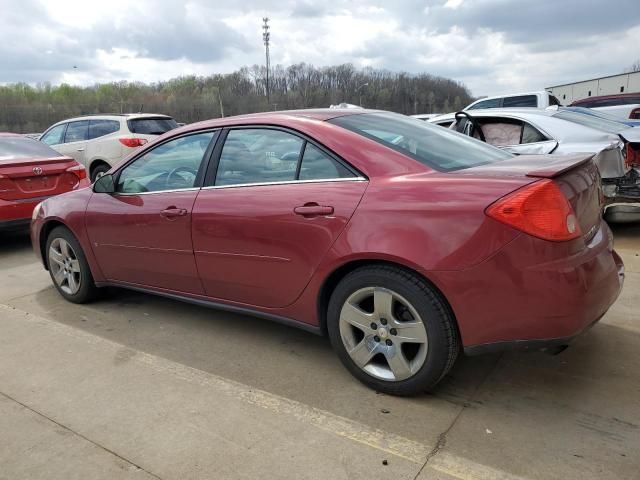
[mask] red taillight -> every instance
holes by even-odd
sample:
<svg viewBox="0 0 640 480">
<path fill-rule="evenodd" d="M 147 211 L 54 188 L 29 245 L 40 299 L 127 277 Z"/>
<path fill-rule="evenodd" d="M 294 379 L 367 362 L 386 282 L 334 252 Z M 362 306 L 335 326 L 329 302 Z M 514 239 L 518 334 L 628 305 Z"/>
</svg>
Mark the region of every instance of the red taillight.
<svg viewBox="0 0 640 480">
<path fill-rule="evenodd" d="M 632 143 L 628 142 L 626 145 L 626 157 L 625 161 L 626 165 L 630 168 L 640 166 L 640 144 L 636 143 Z M 640 128 L 639 126 L 635 128 Z"/>
<path fill-rule="evenodd" d="M 139 147 L 149 142 L 145 139 L 141 138 L 120 138 L 119 141 L 124 145 L 128 147 L 133 148 Z"/>
<path fill-rule="evenodd" d="M 635 109 L 631 110 L 629 117 L 629 119 L 640 119 L 640 108 L 633 108 Z"/>
<path fill-rule="evenodd" d="M 557 185 L 551 180 L 545 179 L 533 183 L 517 190 L 498 200 L 486 209 L 486 214 L 492 218 L 529 234 L 546 240 L 557 241 L 564 241 L 577 238 L 582 234 L 574 211 L 568 200 Z"/>
<path fill-rule="evenodd" d="M 66 169 L 66 172 L 72 173 L 77 176 L 78 180 L 80 181 L 87 178 L 87 175 L 86 170 L 84 166 L 80 164 L 78 164 L 73 166 Z"/>
</svg>

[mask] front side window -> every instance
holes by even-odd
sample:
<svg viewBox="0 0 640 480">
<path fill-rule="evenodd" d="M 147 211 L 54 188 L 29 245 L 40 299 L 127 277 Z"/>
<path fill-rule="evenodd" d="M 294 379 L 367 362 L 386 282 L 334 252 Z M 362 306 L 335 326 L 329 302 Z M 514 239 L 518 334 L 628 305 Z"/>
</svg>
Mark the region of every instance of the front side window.
<svg viewBox="0 0 640 480">
<path fill-rule="evenodd" d="M 96 120 L 91 120 L 89 126 L 89 139 L 93 139 L 97 138 L 116 132 L 120 130 L 120 123 L 115 120 L 104 120 L 98 119 Z"/>
<path fill-rule="evenodd" d="M 141 193 L 183 189 L 197 187 L 197 178 L 207 149 L 217 132 L 206 132 L 178 138 L 162 144 L 134 160 L 121 171 L 117 181 L 116 191 L 120 193 Z"/>
<path fill-rule="evenodd" d="M 491 163 L 512 157 L 513 155 L 504 151 L 458 133 L 426 122 L 417 122 L 403 115 L 390 113 L 373 113 L 345 115 L 327 121 L 361 135 L 407 156 L 429 167 L 439 171 L 453 171 Z"/>
<path fill-rule="evenodd" d="M 527 123 L 524 123 L 522 133 L 522 140 L 520 143 L 524 144 L 542 142 L 548 140 L 545 135 L 541 133 L 538 129 Z"/>
<path fill-rule="evenodd" d="M 504 98 L 503 107 L 507 108 L 522 107 L 537 107 L 537 95 L 522 95 L 520 96 L 508 97 Z"/>
<path fill-rule="evenodd" d="M 46 133 L 41 137 L 40 141 L 48 145 L 56 145 L 60 144 L 64 142 L 64 134 L 67 124 L 62 124 L 52 128 Z"/>
<path fill-rule="evenodd" d="M 549 105 L 552 106 L 559 106 L 561 105 L 558 99 L 553 95 L 549 94 Z"/>
<path fill-rule="evenodd" d="M 69 122 L 65 135 L 65 143 L 69 143 L 73 142 L 84 141 L 88 139 L 88 128 L 89 122 L 85 120 L 86 121 Z"/>
<path fill-rule="evenodd" d="M 215 181 L 215 186 L 292 181 L 296 179 L 297 167 L 304 140 L 289 133 L 277 130 L 265 129 L 233 129 L 228 134 L 220 158 Z"/>
<path fill-rule="evenodd" d="M 499 108 L 501 99 L 488 99 L 490 100 L 485 100 L 477 103 L 473 105 L 468 108 L 469 110 L 476 109 L 495 108 Z"/>
</svg>

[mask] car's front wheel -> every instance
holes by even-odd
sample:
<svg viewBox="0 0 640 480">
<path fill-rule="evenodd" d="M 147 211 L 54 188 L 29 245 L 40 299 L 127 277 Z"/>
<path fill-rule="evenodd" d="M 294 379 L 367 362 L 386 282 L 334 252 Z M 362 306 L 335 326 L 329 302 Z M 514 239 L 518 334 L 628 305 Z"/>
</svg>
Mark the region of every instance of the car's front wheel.
<svg viewBox="0 0 640 480">
<path fill-rule="evenodd" d="M 51 277 L 55 287 L 64 298 L 75 303 L 85 303 L 95 298 L 97 291 L 87 260 L 79 243 L 72 233 L 66 227 L 57 227 L 52 230 L 47 239 L 46 248 L 46 260 Z"/>
<path fill-rule="evenodd" d="M 413 395 L 427 391 L 434 387 L 453 365 L 459 350 L 459 337 L 454 318 L 437 291 L 419 276 L 400 268 L 384 265 L 362 267 L 350 273 L 341 280 L 334 291 L 329 302 L 327 321 L 328 332 L 332 345 L 345 365 L 356 378 L 377 391 L 397 395 Z"/>
</svg>

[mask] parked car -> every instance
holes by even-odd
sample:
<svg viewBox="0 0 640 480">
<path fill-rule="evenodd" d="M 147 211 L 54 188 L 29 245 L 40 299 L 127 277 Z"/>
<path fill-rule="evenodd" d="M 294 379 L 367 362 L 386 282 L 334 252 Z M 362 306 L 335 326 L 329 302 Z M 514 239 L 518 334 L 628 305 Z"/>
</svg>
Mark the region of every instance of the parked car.
<svg viewBox="0 0 640 480">
<path fill-rule="evenodd" d="M 581 152 L 592 152 L 602 177 L 603 192 L 606 199 L 608 219 L 615 222 L 640 221 L 640 129 L 630 127 L 621 122 L 609 120 L 561 108 L 557 110 L 531 109 L 492 109 L 458 113 L 434 118 L 431 122 L 440 125 L 447 125 L 452 129 L 481 140 L 515 154 L 567 154 Z M 540 162 L 547 162 L 547 157 L 541 157 Z"/>
<path fill-rule="evenodd" d="M 640 126 L 640 119 L 636 120 L 621 117 L 613 115 L 601 110 L 597 109 L 583 107 L 571 106 L 566 107 L 548 107 L 582 114 L 589 115 L 604 119 L 610 121 L 621 123 L 627 126 L 636 127 Z"/>
<path fill-rule="evenodd" d="M 611 232 L 603 220 L 597 169 L 590 155 L 554 156 L 542 166 L 537 156 L 517 156 L 452 131 L 392 113 L 355 109 L 323 109 L 255 114 L 195 123 L 146 145 L 89 188 L 44 201 L 37 209 L 31 231 L 33 246 L 61 296 L 74 303 L 88 302 L 106 285 L 131 288 L 207 306 L 251 313 L 321 334 L 326 332 L 340 359 L 354 376 L 377 391 L 393 394 L 415 394 L 434 387 L 452 366 L 462 346 L 468 355 L 511 348 L 555 350 L 562 347 L 604 315 L 620 293 L 623 280 L 623 263 L 613 249 Z"/>
<path fill-rule="evenodd" d="M 605 112 L 618 117 L 626 119 L 640 119 L 640 93 L 630 93 L 628 94 L 620 94 L 590 97 L 574 101 L 570 106 L 584 107 Z"/>
<path fill-rule="evenodd" d="M 42 134 L 40 141 L 50 146 L 62 154 L 72 157 L 85 166 L 92 182 L 99 176 L 106 172 L 134 150 L 168 131 L 178 127 L 174 119 L 168 116 L 153 114 L 123 114 L 121 115 L 93 115 L 73 118 L 56 123 Z"/>
<path fill-rule="evenodd" d="M 63 156 L 45 145 L 21 135 L 8 133 L 0 133 L 0 230 L 23 228 L 29 224 L 35 205 L 45 198 L 81 188 L 89 185 L 84 167 L 71 158 Z"/>
<path fill-rule="evenodd" d="M 531 92 L 497 96 L 487 97 L 477 100 L 467 106 L 464 110 L 470 110 L 496 108 L 520 108 L 524 107 L 541 108 L 557 105 L 561 105 L 561 102 L 553 95 L 545 91 L 538 91 L 536 92 Z"/>
</svg>

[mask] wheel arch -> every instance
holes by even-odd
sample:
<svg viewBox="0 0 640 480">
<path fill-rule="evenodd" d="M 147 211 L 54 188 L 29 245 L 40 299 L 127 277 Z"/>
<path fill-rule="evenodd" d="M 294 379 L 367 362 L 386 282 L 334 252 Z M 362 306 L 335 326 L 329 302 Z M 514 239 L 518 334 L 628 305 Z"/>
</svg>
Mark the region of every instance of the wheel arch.
<svg viewBox="0 0 640 480">
<path fill-rule="evenodd" d="M 96 168 L 101 165 L 105 165 L 110 169 L 112 168 L 111 164 L 108 161 L 101 158 L 93 158 L 89 163 L 89 177 L 91 178 L 95 169 Z"/>
<path fill-rule="evenodd" d="M 71 229 L 63 222 L 57 219 L 52 219 L 44 223 L 40 230 L 39 239 L 39 247 L 41 255 L 42 262 L 46 271 L 48 268 L 46 257 L 46 246 L 48 237 L 51 232 L 57 227 L 61 226 L 71 231 Z"/>
<path fill-rule="evenodd" d="M 407 272 L 417 276 L 428 284 L 434 291 L 450 314 L 454 321 L 458 337 L 460 337 L 460 328 L 454 311 L 449 301 L 440 288 L 430 279 L 416 269 L 395 261 L 371 258 L 363 258 L 349 261 L 339 266 L 332 271 L 323 282 L 318 294 L 317 303 L 317 312 L 320 328 L 323 335 L 327 335 L 327 309 L 329 301 L 333 292 L 339 283 L 346 275 L 359 268 L 367 266 L 389 266 L 401 269 Z"/>
</svg>

